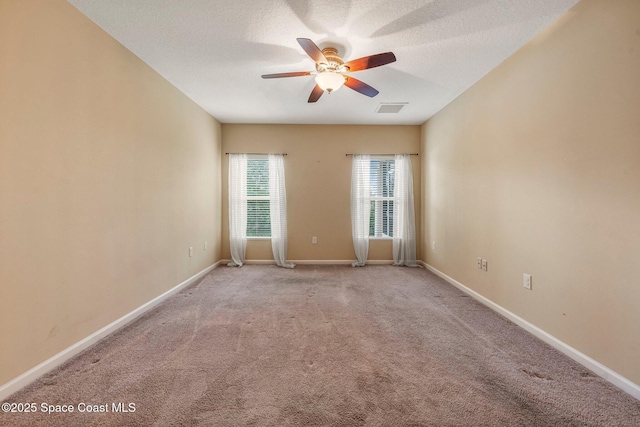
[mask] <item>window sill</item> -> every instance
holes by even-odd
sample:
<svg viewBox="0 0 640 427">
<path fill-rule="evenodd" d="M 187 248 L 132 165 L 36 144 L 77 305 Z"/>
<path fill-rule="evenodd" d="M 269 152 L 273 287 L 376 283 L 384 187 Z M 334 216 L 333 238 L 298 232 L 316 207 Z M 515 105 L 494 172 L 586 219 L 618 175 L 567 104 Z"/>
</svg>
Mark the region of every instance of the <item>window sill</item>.
<svg viewBox="0 0 640 427">
<path fill-rule="evenodd" d="M 371 236 L 370 235 L 369 240 L 393 240 L 393 237 L 387 236 Z"/>
<path fill-rule="evenodd" d="M 247 240 L 271 240 L 271 237 L 247 237 Z"/>
</svg>

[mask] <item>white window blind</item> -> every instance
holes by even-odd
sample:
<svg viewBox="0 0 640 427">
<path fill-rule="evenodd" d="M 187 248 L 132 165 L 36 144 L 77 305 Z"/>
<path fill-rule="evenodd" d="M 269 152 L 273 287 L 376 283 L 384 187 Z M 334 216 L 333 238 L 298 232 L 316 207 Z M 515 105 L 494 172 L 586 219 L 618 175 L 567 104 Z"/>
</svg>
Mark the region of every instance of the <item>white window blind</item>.
<svg viewBox="0 0 640 427">
<path fill-rule="evenodd" d="M 269 162 L 267 158 L 249 158 L 247 162 L 247 224 L 246 233 L 247 237 L 271 237 L 270 209 L 269 184 Z"/>
<path fill-rule="evenodd" d="M 387 159 L 379 158 L 370 160 L 370 192 L 371 206 L 369 224 L 369 237 L 393 237 L 394 194 L 395 180 L 395 163 L 393 159 Z"/>
</svg>

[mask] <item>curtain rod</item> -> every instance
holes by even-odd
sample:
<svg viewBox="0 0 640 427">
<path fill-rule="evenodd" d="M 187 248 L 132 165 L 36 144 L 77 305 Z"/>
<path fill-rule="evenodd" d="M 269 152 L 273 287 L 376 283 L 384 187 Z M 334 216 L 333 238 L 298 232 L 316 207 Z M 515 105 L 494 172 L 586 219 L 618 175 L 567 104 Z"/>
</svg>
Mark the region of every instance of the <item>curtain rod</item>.
<svg viewBox="0 0 640 427">
<path fill-rule="evenodd" d="M 277 154 L 285 156 L 287 156 L 287 153 L 234 153 L 226 152 L 225 155 L 234 154 L 239 154 L 256 155 L 264 155 L 273 154 Z"/>
<path fill-rule="evenodd" d="M 344 155 L 347 156 L 352 156 L 358 154 L 364 154 L 372 156 L 393 156 L 397 154 L 407 154 L 413 156 L 419 156 L 419 153 L 389 153 L 385 154 L 371 153 L 348 153 Z"/>
</svg>

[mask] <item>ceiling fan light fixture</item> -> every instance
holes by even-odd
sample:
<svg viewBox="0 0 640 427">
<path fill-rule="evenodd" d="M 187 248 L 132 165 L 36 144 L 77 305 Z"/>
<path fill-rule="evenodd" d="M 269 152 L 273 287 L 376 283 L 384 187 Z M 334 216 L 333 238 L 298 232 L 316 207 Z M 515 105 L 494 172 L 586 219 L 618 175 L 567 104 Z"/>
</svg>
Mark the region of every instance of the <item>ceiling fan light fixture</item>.
<svg viewBox="0 0 640 427">
<path fill-rule="evenodd" d="M 346 80 L 345 76 L 332 71 L 324 71 L 316 74 L 315 80 L 318 86 L 325 91 L 330 93 L 340 88 L 344 84 Z"/>
<path fill-rule="evenodd" d="M 331 93 L 344 85 L 360 94 L 373 98 L 379 93 L 376 89 L 361 81 L 345 74 L 377 67 L 397 61 L 395 55 L 391 52 L 387 52 L 360 58 L 344 63 L 343 59 L 339 56 L 335 47 L 326 47 L 321 50 L 312 40 L 304 38 L 297 38 L 298 42 L 305 52 L 315 63 L 316 72 L 308 71 L 309 72 L 299 71 L 262 75 L 264 79 L 304 76 L 315 74 L 315 85 L 308 99 L 307 103 L 316 103 L 325 91 Z"/>
</svg>

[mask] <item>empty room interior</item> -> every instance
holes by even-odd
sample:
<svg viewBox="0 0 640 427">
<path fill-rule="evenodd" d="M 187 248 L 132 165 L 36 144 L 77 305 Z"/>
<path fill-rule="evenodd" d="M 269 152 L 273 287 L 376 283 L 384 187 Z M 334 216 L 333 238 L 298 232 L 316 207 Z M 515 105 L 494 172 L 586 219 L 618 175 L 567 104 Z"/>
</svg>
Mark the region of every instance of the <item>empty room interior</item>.
<svg viewBox="0 0 640 427">
<path fill-rule="evenodd" d="M 522 0 L 328 1 L 310 0 L 210 1 L 0 0 L 0 385 L 0 425 L 506 425 L 640 425 L 640 0 Z M 268 192 L 249 200 L 246 186 L 263 178 Z"/>
</svg>

